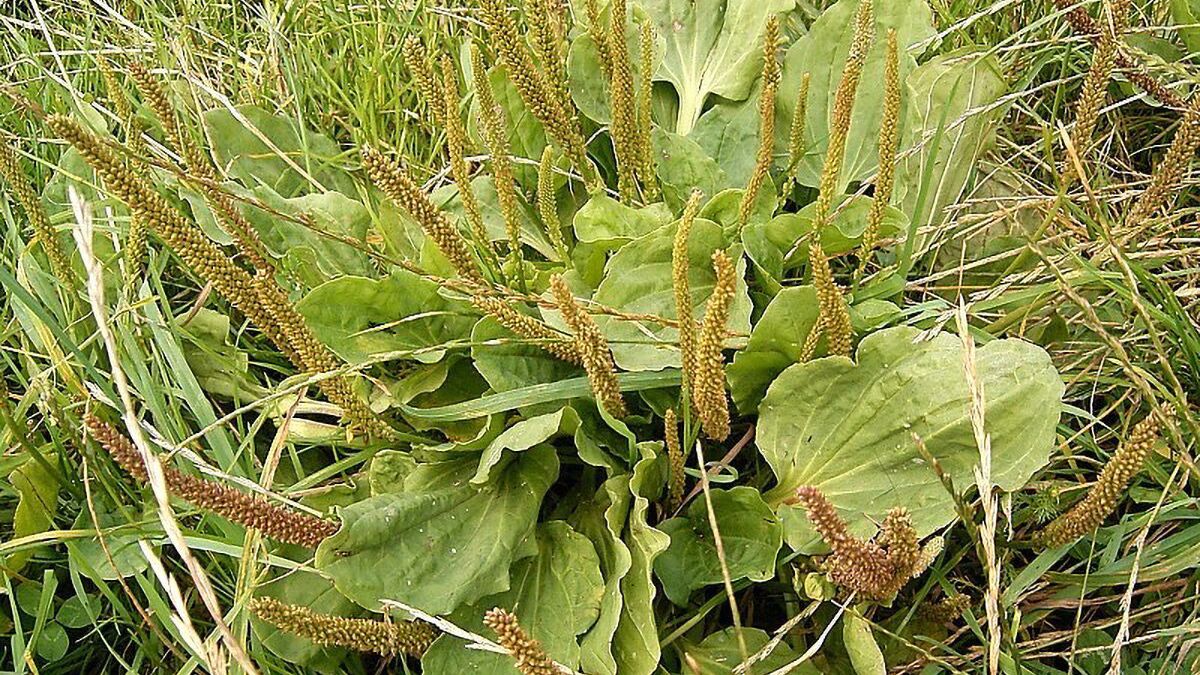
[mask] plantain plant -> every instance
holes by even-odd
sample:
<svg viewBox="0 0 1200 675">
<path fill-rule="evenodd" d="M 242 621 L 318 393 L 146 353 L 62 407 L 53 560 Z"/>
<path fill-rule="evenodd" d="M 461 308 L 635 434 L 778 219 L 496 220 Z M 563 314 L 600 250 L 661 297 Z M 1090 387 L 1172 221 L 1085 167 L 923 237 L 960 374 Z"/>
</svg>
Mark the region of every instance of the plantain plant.
<svg viewBox="0 0 1200 675">
<path fill-rule="evenodd" d="M 141 162 L 92 120 L 52 117 L 47 128 L 73 146 L 60 161 L 60 181 L 101 184 L 92 201 L 117 200 L 133 224 L 122 245 L 141 247 L 145 231 L 223 299 L 188 322 L 184 354 L 206 392 L 240 404 L 264 399 L 291 443 L 357 452 L 350 482 L 306 504 L 320 516 L 255 499 L 171 469 L 167 481 L 180 497 L 279 540 L 277 552 L 305 564 L 263 582 L 253 603 L 255 637 L 287 661 L 335 669 L 350 649 L 420 659 L 421 672 L 625 673 L 688 672 L 769 672 L 797 658 L 802 644 L 776 644 L 744 608 L 772 616 L 805 602 L 852 601 L 840 644 L 821 651 L 819 664 L 861 668 L 878 649 L 869 625 L 939 559 L 942 535 L 973 515 L 963 504 L 982 452 L 972 415 L 985 419 L 990 485 L 1005 493 L 1021 489 L 1050 460 L 1065 386 L 1044 349 L 1016 338 L 987 340 L 941 331 L 935 317 L 950 305 L 914 309 L 903 292 L 935 232 L 970 185 L 1003 107 L 1006 80 L 987 52 L 940 52 L 927 0 L 839 0 L 812 19 L 783 0 L 527 1 L 518 13 L 499 0 L 480 0 L 480 37 L 453 54 L 410 40 L 404 58 L 425 99 L 419 115 L 445 135 L 446 170 L 430 172 L 383 147 L 345 148 L 287 118 L 251 106 L 205 110 L 198 135 L 161 81 L 140 65 L 127 64 L 160 142 L 184 163 Z M 231 343 L 228 316 L 244 319 L 279 351 L 269 374 Z M 135 479 L 146 476 L 135 451 L 98 417 L 91 430 Z M 48 227 L 32 216 L 38 242 L 56 274 L 72 274 Z M 1152 442 L 1144 428 L 1111 481 L 1120 492 Z M 1051 527 L 1045 542 L 1061 545 L 1096 521 Z M 115 264 L 133 295 L 145 264 Z M 467 648 L 485 637 L 500 651 Z M 300 391 L 293 405 L 272 393 Z M 430 626 L 437 616 L 464 630 Z M 1111 494 L 1092 500 L 1111 510 Z"/>
</svg>

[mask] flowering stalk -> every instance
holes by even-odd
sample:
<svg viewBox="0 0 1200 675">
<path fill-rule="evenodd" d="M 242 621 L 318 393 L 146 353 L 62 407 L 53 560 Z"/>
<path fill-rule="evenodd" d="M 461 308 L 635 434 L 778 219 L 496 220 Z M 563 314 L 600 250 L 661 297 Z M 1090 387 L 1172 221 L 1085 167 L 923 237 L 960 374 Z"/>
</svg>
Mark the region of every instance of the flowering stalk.
<svg viewBox="0 0 1200 675">
<path fill-rule="evenodd" d="M 1140 470 L 1158 438 L 1159 422 L 1157 417 L 1152 414 L 1135 425 L 1129 437 L 1106 464 L 1096 482 L 1088 491 L 1085 497 L 1068 511 L 1047 525 L 1036 537 L 1038 542 L 1047 547 L 1055 547 L 1069 543 L 1099 527 L 1114 510 L 1121 495 L 1132 479 Z"/>
<path fill-rule="evenodd" d="M 213 512 L 231 521 L 261 532 L 272 539 L 309 548 L 316 548 L 323 540 L 336 532 L 339 527 L 337 523 L 274 504 L 261 497 L 248 494 L 206 479 L 186 474 L 172 467 L 163 466 L 164 477 L 169 492 L 201 509 Z M 112 426 L 90 415 L 85 418 L 85 424 L 90 434 L 130 476 L 140 483 L 145 483 L 149 478 L 141 455 L 131 441 Z"/>
<path fill-rule="evenodd" d="M 616 376 L 614 361 L 607 341 L 591 317 L 578 304 L 570 289 L 560 275 L 551 277 L 550 287 L 558 308 L 575 337 L 575 347 L 578 351 L 598 404 L 615 417 L 623 417 L 627 412 Z"/>
<path fill-rule="evenodd" d="M 774 114 L 775 102 L 781 75 L 781 69 L 776 56 L 779 46 L 780 37 L 778 16 L 773 16 L 768 19 L 763 47 L 762 88 L 759 103 L 759 146 L 755 167 L 743 194 L 739 207 L 738 222 L 741 227 L 748 222 L 760 189 L 769 176 L 769 172 L 773 158 L 774 140 Z"/>
<path fill-rule="evenodd" d="M 411 621 L 391 622 L 377 620 L 348 618 L 318 613 L 307 607 L 286 603 L 270 597 L 258 597 L 251 600 L 248 607 L 260 619 L 285 632 L 296 635 L 322 646 L 339 647 L 389 656 L 408 655 L 420 658 L 439 633 L 428 623 Z"/>
<path fill-rule="evenodd" d="M 498 644 L 512 656 L 516 669 L 523 675 L 557 675 L 560 671 L 555 663 L 546 652 L 539 641 L 531 637 L 520 625 L 515 615 L 501 608 L 495 608 L 485 613 L 484 624 L 496 634 Z"/>
<path fill-rule="evenodd" d="M 712 259 L 716 280 L 707 304 L 697 340 L 695 362 L 695 377 L 691 396 L 704 433 L 714 440 L 724 440 L 730 432 L 730 416 L 725 387 L 725 371 L 722 351 L 731 304 L 736 291 L 736 275 L 734 263 L 722 249 L 713 254 Z"/>
</svg>

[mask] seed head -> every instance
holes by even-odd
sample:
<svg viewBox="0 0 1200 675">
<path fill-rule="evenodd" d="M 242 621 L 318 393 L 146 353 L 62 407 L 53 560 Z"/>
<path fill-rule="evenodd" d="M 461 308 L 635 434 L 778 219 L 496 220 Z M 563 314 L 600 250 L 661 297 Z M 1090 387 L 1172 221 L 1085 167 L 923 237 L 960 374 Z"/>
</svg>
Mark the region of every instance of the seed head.
<svg viewBox="0 0 1200 675">
<path fill-rule="evenodd" d="M 812 274 L 812 282 L 818 298 L 819 315 L 817 324 L 826 338 L 828 354 L 835 355 L 849 356 L 851 349 L 851 324 L 847 306 L 840 287 L 834 281 L 829 262 L 820 244 L 815 240 L 810 246 L 809 258 Z"/>
<path fill-rule="evenodd" d="M 0 139 L 0 177 L 6 181 L 14 197 L 24 211 L 33 231 L 33 237 L 49 261 L 52 273 L 68 288 L 74 287 L 74 278 L 68 256 L 62 247 L 39 198 L 28 176 L 22 168 L 16 152 L 4 141 Z"/>
<path fill-rule="evenodd" d="M 537 194 L 539 216 L 550 240 L 558 254 L 565 263 L 569 264 L 569 255 L 564 238 L 562 225 L 558 216 L 553 174 L 554 162 L 554 152 L 552 147 L 548 145 L 544 150 L 539 164 Z"/>
<path fill-rule="evenodd" d="M 678 422 L 674 409 L 668 409 L 664 417 L 664 437 L 669 459 L 670 470 L 668 500 L 666 507 L 668 511 L 673 511 L 682 505 L 686 478 L 685 471 L 686 457 L 682 450 L 679 434 Z"/>
<path fill-rule="evenodd" d="M 256 597 L 249 602 L 249 609 L 262 620 L 281 630 L 302 637 L 319 645 L 344 648 L 389 656 L 406 655 L 420 657 L 438 635 L 437 631 L 427 623 L 410 621 L 392 622 L 364 619 L 355 619 L 322 614 L 303 606 L 285 603 L 271 597 Z"/>
<path fill-rule="evenodd" d="M 314 548 L 339 529 L 337 523 L 274 504 L 259 496 L 253 496 L 209 480 L 183 473 L 169 466 L 164 466 L 163 471 L 166 485 L 171 494 L 201 509 L 213 512 L 231 521 L 256 530 L 273 539 L 310 548 Z M 131 477 L 143 484 L 148 476 L 142 456 L 130 440 L 110 425 L 89 414 L 84 421 L 90 434 Z"/>
<path fill-rule="evenodd" d="M 729 434 L 730 413 L 726 396 L 724 362 L 722 351 L 731 304 L 736 291 L 736 272 L 733 262 L 723 250 L 717 250 L 712 257 L 713 265 L 716 278 L 712 293 L 708 299 L 696 346 L 695 369 L 695 378 L 693 390 L 693 403 L 705 434 L 715 440 L 724 440 Z"/>
<path fill-rule="evenodd" d="M 627 46 L 626 31 L 627 12 L 625 0 L 612 0 L 609 28 L 605 36 L 607 43 L 606 53 L 610 61 L 607 69 L 610 73 L 609 86 L 611 109 L 611 134 L 617 161 L 618 177 L 618 190 L 623 202 L 632 203 L 636 195 L 636 170 L 642 163 L 642 156 L 630 59 Z"/>
<path fill-rule="evenodd" d="M 616 376 L 614 361 L 607 341 L 591 317 L 578 304 L 566 282 L 558 274 L 551 278 L 550 286 L 558 308 L 575 337 L 575 347 L 579 353 L 597 402 L 614 417 L 622 417 L 627 413 Z"/>
<path fill-rule="evenodd" d="M 402 46 L 402 56 L 422 98 L 426 103 L 435 121 L 442 122 L 445 110 L 445 99 L 441 90 L 441 84 L 435 76 L 424 44 L 417 35 L 409 35 L 405 40 Z"/>
<path fill-rule="evenodd" d="M 364 147 L 361 152 L 362 160 L 372 179 L 388 197 L 407 211 L 418 223 L 463 279 L 474 282 L 483 282 L 482 278 L 461 236 L 448 219 L 429 199 L 401 166 L 371 147 Z"/>
<path fill-rule="evenodd" d="M 476 247 L 482 251 L 485 259 L 494 264 L 496 263 L 496 256 L 485 230 L 481 210 L 472 188 L 470 172 L 466 160 L 467 134 L 461 118 L 458 113 L 460 101 L 457 79 L 453 64 L 449 58 L 443 58 L 441 63 L 443 81 L 441 90 L 444 94 L 443 119 L 446 131 L 447 147 L 451 170 Z"/>
<path fill-rule="evenodd" d="M 645 199 L 649 203 L 659 198 L 659 187 L 656 174 L 656 167 L 653 154 L 652 133 L 652 99 L 655 58 L 655 32 L 652 22 L 644 20 L 641 24 L 639 59 L 641 78 L 639 83 L 636 103 L 637 113 L 638 140 L 640 148 L 640 161 L 638 173 L 642 183 Z"/>
<path fill-rule="evenodd" d="M 755 168 L 740 201 L 738 223 L 743 226 L 747 223 L 762 185 L 768 178 L 773 157 L 774 141 L 774 114 L 775 102 L 781 74 L 780 67 L 776 57 L 779 47 L 780 38 L 778 16 L 771 16 L 767 23 L 763 50 L 762 87 L 759 103 L 760 132 L 759 145 Z"/>
<path fill-rule="evenodd" d="M 849 129 L 851 124 L 853 108 L 859 80 L 874 38 L 874 20 L 871 0 L 863 0 L 860 4 L 855 18 L 853 39 L 841 79 L 835 93 L 828 147 L 819 183 L 819 190 L 813 217 L 814 231 L 818 231 L 827 221 L 834 198 L 837 193 Z"/>
<path fill-rule="evenodd" d="M 496 101 L 488 77 L 481 77 L 476 82 L 476 95 L 480 111 L 480 126 L 489 149 L 498 200 L 508 240 L 510 262 L 516 269 L 523 285 L 524 281 L 522 266 L 523 260 L 520 238 L 520 220 L 515 179 L 511 163 L 508 130 L 503 111 Z M 472 54 L 473 71 L 477 73 L 487 73 L 480 49 L 473 49 Z"/>
<path fill-rule="evenodd" d="M 1039 543 L 1047 547 L 1055 547 L 1069 543 L 1099 527 L 1108 515 L 1113 512 L 1121 495 L 1132 479 L 1139 472 L 1158 438 L 1159 421 L 1156 415 L 1152 414 L 1135 425 L 1129 437 L 1106 464 L 1096 482 L 1080 502 L 1046 526 L 1037 537 Z"/>
<path fill-rule="evenodd" d="M 555 663 L 545 651 L 540 642 L 530 636 L 520 625 L 515 615 L 501 608 L 495 608 L 486 612 L 483 623 L 496 634 L 498 644 L 509 652 L 514 660 L 516 669 L 523 675 L 557 675 L 560 671 Z"/>
<path fill-rule="evenodd" d="M 519 336 L 538 341 L 538 346 L 554 356 L 570 363 L 582 365 L 583 361 L 577 346 L 569 338 L 540 321 L 520 311 L 507 302 L 498 298 L 487 296 L 475 296 L 470 300 L 474 306 L 492 317 L 503 326 Z"/>
<path fill-rule="evenodd" d="M 696 357 L 696 328 L 688 275 L 690 264 L 688 245 L 691 230 L 699 210 L 702 193 L 698 190 L 694 190 L 685 206 L 683 214 L 678 224 L 674 238 L 672 254 L 673 289 L 677 318 L 679 325 L 679 340 L 684 386 L 690 391 L 694 389 Z"/>
<path fill-rule="evenodd" d="M 890 202 L 893 190 L 899 138 L 899 123 L 901 100 L 901 86 L 899 72 L 899 59 L 896 30 L 888 29 L 884 81 L 884 105 L 878 141 L 879 165 L 873 198 L 863 235 L 855 279 L 862 279 L 868 259 L 877 242 L 880 228 Z"/>
</svg>

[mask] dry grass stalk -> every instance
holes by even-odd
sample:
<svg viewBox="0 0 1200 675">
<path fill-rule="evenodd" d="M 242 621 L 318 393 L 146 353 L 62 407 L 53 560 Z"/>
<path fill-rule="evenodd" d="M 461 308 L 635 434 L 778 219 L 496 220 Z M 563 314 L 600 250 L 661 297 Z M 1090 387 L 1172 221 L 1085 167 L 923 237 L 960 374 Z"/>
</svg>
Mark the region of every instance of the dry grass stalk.
<svg viewBox="0 0 1200 675">
<path fill-rule="evenodd" d="M 781 76 L 781 68 L 776 56 L 780 46 L 780 29 L 778 16 L 770 16 L 766 25 L 763 48 L 762 89 L 759 101 L 759 147 L 757 153 L 755 166 L 741 199 L 739 206 L 738 221 L 743 227 L 748 221 L 763 183 L 768 179 L 772 162 L 775 138 L 774 123 L 776 98 Z"/>
<path fill-rule="evenodd" d="M 564 320 L 575 336 L 575 346 L 579 353 L 598 404 L 614 417 L 625 417 L 626 408 L 616 376 L 615 365 L 608 342 L 592 318 L 578 304 L 572 292 L 561 276 L 556 275 L 551 278 L 550 286 L 557 306 Z"/>
<path fill-rule="evenodd" d="M 338 647 L 390 656 L 406 655 L 421 657 L 438 634 L 434 628 L 425 622 L 409 621 L 396 622 L 349 618 L 318 613 L 305 606 L 290 604 L 268 597 L 259 597 L 251 600 L 248 607 L 261 620 L 281 630 L 298 636 L 322 646 Z"/>
</svg>

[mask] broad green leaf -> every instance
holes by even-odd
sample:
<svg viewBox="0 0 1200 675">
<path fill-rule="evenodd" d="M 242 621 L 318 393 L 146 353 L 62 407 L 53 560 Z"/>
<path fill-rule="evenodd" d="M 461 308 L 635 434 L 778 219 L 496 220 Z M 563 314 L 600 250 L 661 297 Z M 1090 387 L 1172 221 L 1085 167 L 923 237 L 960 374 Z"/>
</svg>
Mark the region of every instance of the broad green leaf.
<svg viewBox="0 0 1200 675">
<path fill-rule="evenodd" d="M 495 606 L 516 612 L 523 628 L 558 662 L 575 669 L 580 663 L 580 649 L 578 639 L 595 621 L 599 613 L 604 584 L 595 548 L 589 540 L 562 521 L 550 521 L 537 526 L 537 555 L 517 561 L 511 569 L 512 588 L 503 593 L 486 597 L 473 606 L 461 609 L 453 617 L 459 626 L 487 636 L 489 632 L 482 624 L 482 614 Z M 518 674 L 509 656 L 467 649 L 463 640 L 447 635 L 436 640 L 422 659 L 422 671 L 429 675 L 459 675 L 463 673 Z"/>
<path fill-rule="evenodd" d="M 883 654 L 872 633 L 871 623 L 855 610 L 851 609 L 844 613 L 842 627 L 842 637 L 856 675 L 886 675 L 887 669 Z"/>
<path fill-rule="evenodd" d="M 860 0 L 839 0 L 814 21 L 809 31 L 789 48 L 783 62 L 783 72 L 777 104 L 776 143 L 779 158 L 786 158 L 787 136 L 795 108 L 795 95 L 804 72 L 811 75 L 805 128 L 806 154 L 797 169 L 798 182 L 805 185 L 817 187 L 828 145 L 833 104 L 853 37 L 853 22 Z M 877 171 L 878 157 L 877 143 L 883 108 L 886 37 L 889 29 L 896 29 L 899 50 L 901 82 L 915 66 L 915 60 L 906 50 L 935 34 L 928 0 L 891 0 L 874 3 L 875 39 L 866 61 L 856 95 L 840 180 L 839 193 L 850 183 L 866 179 Z"/>
<path fill-rule="evenodd" d="M 438 284 L 396 267 L 390 275 L 378 280 L 363 277 L 345 276 L 327 282 L 309 292 L 296 306 L 318 338 L 343 359 L 352 363 L 360 363 L 377 354 L 396 351 L 423 350 L 410 357 L 427 364 L 442 359 L 445 350 L 436 348 L 467 337 L 479 316 L 465 302 L 449 299 L 442 295 Z"/>
<path fill-rule="evenodd" d="M 782 544 L 782 531 L 778 520 L 757 489 L 745 485 L 727 490 L 715 489 L 711 491 L 712 506 L 721 536 L 729 576 L 733 582 L 745 578 L 758 582 L 774 578 L 776 557 Z M 656 559 L 654 569 L 667 597 L 677 605 L 685 606 L 692 592 L 707 585 L 722 583 L 723 574 L 716 547 L 705 498 L 694 499 L 685 516 L 672 518 L 660 524 L 659 529 L 670 536 L 670 547 Z"/>
<path fill-rule="evenodd" d="M 372 457 L 367 473 L 371 496 L 382 494 L 403 491 L 405 479 L 417 468 L 416 461 L 410 452 L 396 450 L 381 450 Z"/>
<path fill-rule="evenodd" d="M 338 274 L 368 275 L 372 269 L 367 254 L 366 236 L 371 223 L 370 213 L 363 205 L 340 192 L 314 192 L 285 199 L 268 186 L 248 188 L 231 181 L 222 185 L 222 189 L 234 197 L 241 211 L 260 238 L 268 254 L 284 261 L 285 268 L 302 250 L 308 261 L 301 278 L 315 278 L 323 281 Z M 180 187 L 180 195 L 190 205 L 194 219 L 215 240 L 228 245 L 234 238 L 223 230 L 201 194 L 186 187 Z M 356 247 L 348 242 L 358 242 Z"/>
<path fill-rule="evenodd" d="M 255 382 L 249 373 L 249 355 L 229 343 L 230 329 L 230 320 L 227 315 L 205 308 L 200 308 L 187 323 L 175 325 L 183 355 L 201 387 L 209 393 L 236 401 L 253 400 L 263 395 L 263 388 Z"/>
<path fill-rule="evenodd" d="M 444 614 L 510 587 L 509 569 L 523 543 L 533 532 L 542 498 L 558 474 L 558 460 L 552 447 L 542 446 L 506 457 L 487 484 L 479 486 L 467 482 L 477 465 L 474 457 L 418 466 L 406 479 L 404 492 L 377 495 L 340 510 L 343 527 L 319 546 L 315 561 L 317 569 L 331 578 L 339 591 L 365 608 L 377 608 L 381 599 L 396 599 L 433 614 Z"/>
<path fill-rule="evenodd" d="M 912 438 L 916 433 L 958 486 L 970 485 L 979 456 L 968 416 L 969 396 L 962 366 L 962 346 L 959 337 L 943 333 L 919 342 L 920 331 L 903 325 L 878 331 L 860 341 L 856 363 L 844 357 L 827 357 L 789 367 L 771 385 L 759 408 L 757 444 L 779 482 L 766 498 L 776 505 L 802 485 L 817 485 L 847 519 L 855 535 L 870 535 L 891 506 L 904 506 L 911 512 L 918 534 L 923 537 L 955 519 L 954 503 L 930 467 L 922 461 Z M 976 366 L 986 401 L 986 430 L 991 437 L 993 482 L 1003 490 L 1018 490 L 1048 461 L 1062 405 L 1063 383 L 1045 350 L 1017 338 L 992 341 L 976 349 Z M 800 507 L 782 507 L 780 513 L 789 546 L 803 553 L 815 553 L 821 548 Z"/>
<path fill-rule="evenodd" d="M 732 397 L 739 410 L 746 414 L 754 412 L 771 382 L 788 367 L 800 361 L 803 344 L 816 322 L 818 314 L 816 294 L 812 286 L 807 285 L 784 289 L 772 299 L 754 327 L 745 349 L 738 352 L 726 370 Z"/>
<path fill-rule="evenodd" d="M 318 574 L 301 569 L 288 572 L 260 586 L 256 591 L 256 596 L 273 598 L 287 603 L 300 605 L 321 613 L 336 616 L 359 617 L 364 614 L 361 608 L 338 592 L 330 581 Z M 321 646 L 262 621 L 251 615 L 251 627 L 255 636 L 268 650 L 288 662 L 326 672 L 335 671 L 347 653 L 344 649 Z"/>
<path fill-rule="evenodd" d="M 70 640 L 63 626 L 53 621 L 47 621 L 42 627 L 36 645 L 36 650 L 38 657 L 48 663 L 52 663 L 60 660 L 65 656 L 70 645 Z"/>
<path fill-rule="evenodd" d="M 684 652 L 699 668 L 699 672 L 705 675 L 733 675 L 734 670 L 741 661 L 740 646 L 736 628 L 730 627 L 707 636 L 700 644 L 684 646 Z M 769 673 L 785 666 L 800 656 L 785 642 L 781 642 L 765 659 L 756 665 L 753 672 L 758 673 Z M 764 648 L 771 638 L 765 631 L 757 628 L 743 628 L 742 637 L 749 653 L 753 654 Z M 810 662 L 804 662 L 790 672 L 796 675 L 818 675 L 821 673 Z"/>
<path fill-rule="evenodd" d="M 908 217 L 914 231 L 930 229 L 945 222 L 948 207 L 958 202 L 974 174 L 977 158 L 992 143 L 995 125 L 1004 114 L 1004 107 L 994 105 L 1008 89 L 995 56 L 983 53 L 959 52 L 938 57 L 914 70 L 907 80 L 907 90 L 911 103 L 908 108 L 906 126 L 908 138 L 904 146 L 918 149 L 898 163 L 896 171 L 895 201 Z M 921 246 L 914 239 L 906 244 L 907 250 L 920 250 Z"/>
<path fill-rule="evenodd" d="M 655 74 L 655 79 L 670 82 L 678 94 L 679 108 L 675 129 L 679 134 L 687 135 L 699 118 L 709 97 L 715 96 L 734 101 L 746 99 L 761 68 L 763 30 L 769 16 L 793 9 L 794 0 L 648 0 L 641 6 L 654 24 L 657 34 L 665 38 L 662 62 Z"/>
<path fill-rule="evenodd" d="M 1200 52 L 1200 3 L 1195 0 L 1170 0 L 1171 15 L 1177 32 L 1189 51 L 1194 52 Z"/>
<path fill-rule="evenodd" d="M 739 221 L 741 204 L 746 189 L 738 187 L 725 189 L 713 196 L 701 208 L 698 216 L 719 223 L 729 232 L 745 226 Z M 770 220 L 776 208 L 777 196 L 773 182 L 768 178 L 763 184 L 758 192 L 747 219 L 747 224 Z"/>
<path fill-rule="evenodd" d="M 472 180 L 472 189 L 480 209 L 486 235 L 490 241 L 507 243 L 508 239 L 505 220 L 500 207 L 494 179 L 491 175 L 481 175 Z M 558 255 L 531 207 L 518 192 L 518 207 L 517 214 L 521 241 L 549 259 L 557 261 Z M 430 195 L 431 199 L 446 213 L 460 222 L 465 237 L 467 225 L 466 215 L 456 186 L 452 184 L 436 190 Z"/>
<path fill-rule="evenodd" d="M 513 452 L 521 452 L 547 442 L 560 435 L 575 433 L 581 423 L 578 415 L 571 407 L 563 407 L 558 411 L 522 420 L 512 423 L 485 448 L 479 462 L 478 470 L 470 481 L 475 484 L 483 484 L 489 480 L 492 468 L 498 464 L 506 451 Z"/>
<path fill-rule="evenodd" d="M 576 237 L 580 242 L 610 245 L 614 248 L 650 233 L 671 221 L 673 217 L 666 205 L 660 202 L 647 206 L 635 208 L 624 204 L 604 194 L 596 194 L 590 198 L 576 214 L 573 222 L 573 226 Z"/>
<path fill-rule="evenodd" d="M 655 127 L 652 132 L 652 142 L 657 163 L 656 171 L 663 190 L 664 197 L 670 205 L 678 211 L 687 200 L 694 189 L 710 197 L 725 189 L 739 186 L 729 178 L 715 160 L 695 141 L 684 136 Z"/>
<path fill-rule="evenodd" d="M 672 250 L 676 224 L 672 223 L 624 246 L 608 262 L 604 278 L 593 297 L 596 303 L 630 314 L 648 314 L 670 319 L 676 319 L 672 270 Z M 631 371 L 659 370 L 679 366 L 678 329 L 655 323 L 636 321 L 602 315 L 595 320 L 610 342 L 616 363 L 621 369 Z M 715 280 L 711 257 L 714 251 L 728 246 L 721 228 L 711 221 L 696 219 L 689 240 L 689 261 L 688 274 L 695 321 L 703 317 L 704 305 L 711 293 Z M 728 329 L 740 333 L 748 333 L 751 306 L 744 279 L 745 263 L 740 254 L 740 247 L 733 247 L 728 253 L 735 259 L 738 278 L 737 291 L 731 307 Z M 732 339 L 727 342 L 728 348 L 744 344 L 744 339 Z"/>
<path fill-rule="evenodd" d="M 337 143 L 325 136 L 311 131 L 293 119 L 273 114 L 253 105 L 243 105 L 232 109 L 220 108 L 207 111 L 202 115 L 205 134 L 211 145 L 214 161 L 231 176 L 250 188 L 265 185 L 283 197 L 291 197 L 310 192 L 338 191 L 348 195 L 355 195 L 354 182 L 346 169 L 334 162 L 343 153 Z"/>
<path fill-rule="evenodd" d="M 599 556 L 604 588 L 597 620 L 581 641 L 581 670 L 596 675 L 617 675 L 617 662 L 614 656 L 614 638 L 624 606 L 621 584 L 633 565 L 630 550 L 621 537 L 627 521 L 632 498 L 629 488 L 630 475 L 624 474 L 608 479 L 590 500 L 583 503 L 572 519 L 576 528 L 593 543 Z"/>
<path fill-rule="evenodd" d="M 430 422 L 450 422 L 458 420 L 475 418 L 539 404 L 591 396 L 590 382 L 585 376 L 573 379 L 524 387 L 520 389 L 480 397 L 462 403 L 431 408 L 423 408 L 401 404 L 397 406 L 408 418 Z M 622 392 L 643 391 L 649 389 L 676 387 L 680 385 L 680 372 L 677 368 L 656 372 L 618 373 L 617 378 Z"/>
<path fill-rule="evenodd" d="M 742 241 L 748 257 L 753 261 L 760 282 L 769 292 L 778 290 L 786 272 L 798 267 L 808 259 L 807 235 L 812 231 L 815 206 L 814 202 L 794 213 L 783 213 L 765 222 L 749 223 L 742 231 Z M 834 256 L 854 251 L 860 246 L 873 199 L 865 196 L 850 196 L 844 200 L 834 213 L 829 225 L 821 231 L 821 244 L 827 255 Z M 908 222 L 901 210 L 888 206 L 880 225 L 880 236 L 885 238 L 896 236 L 906 230 Z"/>
<path fill-rule="evenodd" d="M 524 338 L 515 335 L 490 317 L 484 317 L 473 328 L 471 336 L 471 354 L 475 367 L 496 393 L 520 389 L 532 385 L 554 383 L 582 376 L 584 371 L 580 367 L 557 358 L 535 344 L 523 342 Z"/>
<path fill-rule="evenodd" d="M 45 532 L 53 527 L 53 519 L 58 510 L 59 478 L 44 464 L 31 457 L 9 474 L 8 481 L 20 498 L 12 515 L 12 539 L 17 539 Z M 27 548 L 9 554 L 5 560 L 5 567 L 14 572 L 21 571 L 37 549 Z"/>
<path fill-rule="evenodd" d="M 163 535 L 162 530 L 152 522 L 145 526 L 134 525 L 105 501 L 96 500 L 96 519 L 104 536 L 104 548 L 95 536 L 95 524 L 87 510 L 82 511 L 76 518 L 73 528 L 91 532 L 93 536 L 65 542 L 72 563 L 85 575 L 94 581 L 105 582 L 136 574 L 148 568 L 148 562 L 139 545 L 139 540 L 149 540 L 155 547 Z"/>
<path fill-rule="evenodd" d="M 665 482 L 666 474 L 665 457 L 654 454 L 657 444 L 641 443 L 638 447 L 642 457 L 635 467 L 630 483 L 633 500 L 629 514 L 628 528 L 624 538 L 628 546 L 631 562 L 628 574 L 621 580 L 622 605 L 620 618 L 613 638 L 612 651 L 619 675 L 649 675 L 657 669 L 661 654 L 654 605 L 657 590 L 653 581 L 653 566 L 656 559 L 669 546 L 670 540 L 668 536 L 648 524 L 650 500 L 656 498 Z"/>
</svg>

